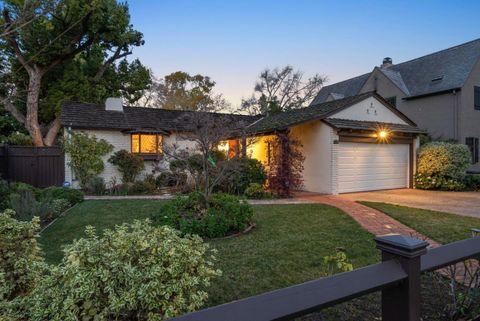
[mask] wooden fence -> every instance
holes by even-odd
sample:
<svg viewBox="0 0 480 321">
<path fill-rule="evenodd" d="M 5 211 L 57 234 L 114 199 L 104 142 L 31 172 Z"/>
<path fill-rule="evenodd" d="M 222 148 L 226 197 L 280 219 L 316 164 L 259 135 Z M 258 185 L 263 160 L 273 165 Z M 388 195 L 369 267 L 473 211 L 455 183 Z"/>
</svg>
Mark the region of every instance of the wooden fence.
<svg viewBox="0 0 480 321">
<path fill-rule="evenodd" d="M 375 238 L 378 247 L 382 252 L 382 262 L 349 272 L 343 273 L 266 293 L 230 303 L 198 311 L 171 319 L 171 321 L 250 321 L 289 320 L 370 293 L 378 291 L 382 291 L 382 321 L 420 321 L 420 276 L 422 272 L 432 271 L 472 258 L 480 256 L 480 236 L 432 249 L 427 250 L 428 243 L 407 236 L 397 235 L 390 235 Z"/>
<path fill-rule="evenodd" d="M 2 178 L 12 182 L 22 182 L 30 184 L 36 187 L 61 186 L 64 181 L 65 170 L 64 159 L 64 153 L 60 147 L 46 147 L 42 148 L 19 146 L 0 146 L 0 173 Z"/>
</svg>

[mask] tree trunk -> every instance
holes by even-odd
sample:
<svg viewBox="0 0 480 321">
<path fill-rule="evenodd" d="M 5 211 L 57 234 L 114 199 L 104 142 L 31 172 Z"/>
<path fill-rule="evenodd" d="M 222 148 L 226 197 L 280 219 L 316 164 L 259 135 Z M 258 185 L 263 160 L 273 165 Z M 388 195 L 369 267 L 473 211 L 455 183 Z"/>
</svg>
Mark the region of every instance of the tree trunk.
<svg viewBox="0 0 480 321">
<path fill-rule="evenodd" d="M 52 146 L 54 143 L 61 126 L 60 118 L 56 118 L 50 125 L 47 133 L 44 139 L 44 144 L 47 146 Z"/>
<path fill-rule="evenodd" d="M 41 81 L 43 74 L 38 68 L 35 68 L 29 72 L 29 80 L 27 98 L 27 106 L 26 121 L 25 125 L 32 139 L 34 146 L 39 147 L 43 147 L 44 145 L 42 134 L 38 119 L 39 95 L 40 95 Z"/>
</svg>

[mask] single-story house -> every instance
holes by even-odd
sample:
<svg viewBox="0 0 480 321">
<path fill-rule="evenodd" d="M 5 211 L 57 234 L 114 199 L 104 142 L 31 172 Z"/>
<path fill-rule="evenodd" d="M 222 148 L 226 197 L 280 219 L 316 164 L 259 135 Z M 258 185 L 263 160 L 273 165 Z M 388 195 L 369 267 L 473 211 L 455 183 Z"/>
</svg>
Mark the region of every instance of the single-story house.
<svg viewBox="0 0 480 321">
<path fill-rule="evenodd" d="M 241 130 L 242 135 L 256 138 L 254 143 L 245 148 L 248 156 L 259 160 L 267 166 L 269 162 L 269 137 L 283 131 L 288 131 L 302 143 L 302 151 L 305 158 L 303 175 L 305 191 L 332 194 L 372 190 L 412 187 L 416 160 L 416 152 L 419 145 L 418 135 L 424 132 L 416 124 L 381 97 L 373 92 L 369 92 L 360 95 L 344 98 L 261 118 L 252 116 L 217 114 L 220 122 L 225 117 L 229 117 L 236 125 L 232 132 Z M 194 143 L 181 134 L 192 130 L 188 116 L 189 112 L 137 107 L 123 107 L 119 100 L 111 100 L 104 106 L 89 104 L 68 102 L 63 105 L 61 121 L 67 132 L 81 130 L 100 137 L 114 145 L 114 150 L 125 149 L 143 156 L 154 165 L 161 148 L 173 143 L 182 145 L 188 149 Z M 102 177 L 107 181 L 120 176 L 114 167 L 106 162 Z M 66 154 L 66 180 L 74 182 L 74 174 L 68 165 L 69 159 Z M 231 139 L 231 145 L 239 145 Z M 147 166 L 147 172 L 152 168 Z"/>
</svg>

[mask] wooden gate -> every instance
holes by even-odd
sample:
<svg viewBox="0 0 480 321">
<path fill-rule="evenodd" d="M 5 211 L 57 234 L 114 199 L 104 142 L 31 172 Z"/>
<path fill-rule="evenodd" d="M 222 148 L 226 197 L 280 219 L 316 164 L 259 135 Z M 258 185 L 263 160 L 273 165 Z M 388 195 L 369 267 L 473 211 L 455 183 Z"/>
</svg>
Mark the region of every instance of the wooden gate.
<svg viewBox="0 0 480 321">
<path fill-rule="evenodd" d="M 36 187 L 61 186 L 64 181 L 65 170 L 64 157 L 64 153 L 60 147 L 41 147 L 9 146 L 4 146 L 0 148 L 0 173 L 2 177 L 10 182 L 22 182 L 30 184 Z"/>
</svg>

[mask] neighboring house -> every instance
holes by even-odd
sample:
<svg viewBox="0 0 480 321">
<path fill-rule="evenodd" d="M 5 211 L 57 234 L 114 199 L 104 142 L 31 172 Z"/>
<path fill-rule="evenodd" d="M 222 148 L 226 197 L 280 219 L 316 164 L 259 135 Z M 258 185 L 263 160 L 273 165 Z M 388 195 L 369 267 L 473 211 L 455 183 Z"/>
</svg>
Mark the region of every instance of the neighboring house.
<svg viewBox="0 0 480 321">
<path fill-rule="evenodd" d="M 355 95 L 371 91 L 375 91 L 421 127 L 425 129 L 432 138 L 437 139 L 454 140 L 467 145 L 472 153 L 472 170 L 480 171 L 479 155 L 480 121 L 480 38 L 473 41 L 408 61 L 394 65 L 391 58 L 385 58 L 382 65 L 363 75 L 324 87 L 313 101 L 312 105 Z"/>
<path fill-rule="evenodd" d="M 247 135 L 256 138 L 254 143 L 245 148 L 247 155 L 261 161 L 268 166 L 269 160 L 269 137 L 280 131 L 289 131 L 302 142 L 305 159 L 303 176 L 305 191 L 333 194 L 358 191 L 411 187 L 413 183 L 413 175 L 415 167 L 415 156 L 419 143 L 418 135 L 423 132 L 407 117 L 373 92 L 370 92 L 258 119 L 248 116 L 218 114 L 219 120 L 223 117 L 233 117 L 238 127 L 231 130 L 239 129 Z M 180 133 L 189 131 L 188 112 L 136 107 L 123 107 L 117 102 L 106 106 L 78 103 L 64 103 L 61 120 L 67 132 L 81 130 L 105 139 L 115 146 L 115 150 L 126 149 L 152 160 L 146 171 L 150 170 L 163 146 L 174 143 L 189 147 L 193 142 L 181 138 Z M 114 167 L 106 162 L 106 168 L 102 175 L 106 181 L 121 177 Z M 74 178 L 68 164 L 69 160 L 66 154 L 66 178 L 69 182 Z M 239 145 L 234 141 L 232 145 Z"/>
</svg>

